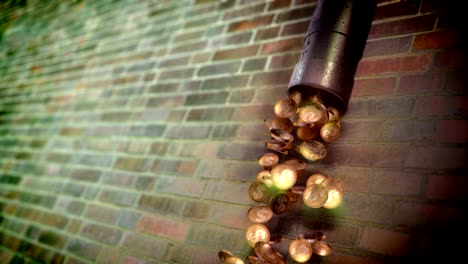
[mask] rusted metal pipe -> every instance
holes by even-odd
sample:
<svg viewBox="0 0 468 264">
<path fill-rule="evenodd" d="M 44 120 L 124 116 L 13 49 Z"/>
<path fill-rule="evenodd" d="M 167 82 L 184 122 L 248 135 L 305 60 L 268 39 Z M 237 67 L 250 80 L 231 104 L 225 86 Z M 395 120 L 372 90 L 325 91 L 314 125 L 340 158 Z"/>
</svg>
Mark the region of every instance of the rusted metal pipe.
<svg viewBox="0 0 468 264">
<path fill-rule="evenodd" d="M 295 67 L 289 83 L 287 93 L 291 94 L 295 91 L 301 92 L 304 96 L 319 95 L 325 105 L 335 107 L 342 113 L 346 112 L 353 88 L 356 69 L 363 53 L 377 4 L 377 0 L 319 0 L 309 25 L 305 39 L 303 49 L 299 61 Z"/>
</svg>

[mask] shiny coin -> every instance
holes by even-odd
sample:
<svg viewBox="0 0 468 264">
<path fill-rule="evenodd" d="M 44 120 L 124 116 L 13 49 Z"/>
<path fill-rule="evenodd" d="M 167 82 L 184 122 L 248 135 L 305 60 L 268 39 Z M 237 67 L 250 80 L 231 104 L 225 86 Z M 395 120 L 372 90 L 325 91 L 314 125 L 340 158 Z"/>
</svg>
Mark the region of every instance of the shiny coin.
<svg viewBox="0 0 468 264">
<path fill-rule="evenodd" d="M 278 164 L 279 160 L 279 158 L 277 154 L 269 152 L 270 153 L 265 153 L 258 158 L 258 163 L 265 169 L 270 169 L 274 166 Z"/>
<path fill-rule="evenodd" d="M 318 174 L 312 174 L 312 175 L 308 177 L 306 184 L 306 188 L 307 187 L 313 184 L 321 184 L 327 177 L 325 175 L 316 173 Z"/>
<path fill-rule="evenodd" d="M 303 263 L 309 260 L 313 254 L 313 250 L 311 246 L 306 240 L 298 239 L 293 241 L 292 241 L 289 246 L 289 250 L 288 251 L 290 255 L 296 262 Z"/>
<path fill-rule="evenodd" d="M 288 195 L 284 193 L 277 193 L 271 197 L 269 204 L 272 211 L 276 214 L 281 214 L 285 212 L 289 209 L 290 204 L 290 200 Z"/>
<path fill-rule="evenodd" d="M 274 112 L 278 117 L 283 118 L 290 118 L 297 113 L 297 105 L 294 100 L 293 100 L 289 98 L 284 98 L 278 101 L 277 101 L 274 107 Z"/>
<path fill-rule="evenodd" d="M 270 172 L 272 176 L 273 185 L 279 189 L 281 190 L 285 190 L 291 188 L 296 182 L 297 177 L 297 173 L 295 169 L 292 165 L 286 164 L 278 164 L 272 168 Z"/>
<path fill-rule="evenodd" d="M 321 241 L 316 241 L 311 244 L 312 249 L 314 253 L 320 256 L 327 256 L 331 254 L 332 250 L 331 246 L 326 243 L 327 242 Z"/>
<path fill-rule="evenodd" d="M 328 197 L 328 193 L 327 189 L 323 186 L 319 184 L 313 184 L 309 186 L 304 190 L 303 197 L 304 203 L 309 207 L 314 208 L 318 208 L 320 207 L 327 201 Z"/>
<path fill-rule="evenodd" d="M 249 190 L 249 195 L 253 201 L 260 202 L 264 200 L 265 200 L 268 195 L 268 188 L 264 183 L 258 182 L 254 182 L 250 185 Z"/>
<path fill-rule="evenodd" d="M 269 242 L 270 240 L 270 233 L 268 229 L 265 225 L 261 224 L 253 224 L 247 229 L 246 234 L 246 239 L 249 245 L 253 248 L 257 242 Z"/>
<path fill-rule="evenodd" d="M 253 207 L 249 209 L 248 214 L 248 219 L 253 223 L 258 223 L 262 224 L 267 222 L 272 218 L 273 214 L 273 212 L 269 206 L 265 204 L 261 204 Z"/>
</svg>

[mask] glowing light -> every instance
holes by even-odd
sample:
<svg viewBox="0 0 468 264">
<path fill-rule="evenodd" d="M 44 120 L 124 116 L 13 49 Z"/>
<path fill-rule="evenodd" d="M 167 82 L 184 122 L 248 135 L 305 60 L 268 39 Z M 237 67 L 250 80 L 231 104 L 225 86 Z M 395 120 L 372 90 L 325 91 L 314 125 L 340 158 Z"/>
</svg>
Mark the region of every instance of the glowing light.
<svg viewBox="0 0 468 264">
<path fill-rule="evenodd" d="M 273 185 L 279 189 L 284 190 L 291 188 L 296 182 L 297 177 L 297 173 L 295 169 L 292 165 L 286 164 L 280 164 L 272 168 L 271 172 Z"/>
<path fill-rule="evenodd" d="M 296 262 L 303 263 L 307 261 L 311 258 L 313 252 L 311 246 L 307 241 L 298 239 L 291 242 L 289 246 L 289 253 L 290 255 Z"/>
<path fill-rule="evenodd" d="M 312 208 L 318 208 L 320 207 L 327 201 L 328 197 L 328 193 L 327 189 L 323 186 L 318 184 L 313 184 L 309 186 L 304 190 L 303 197 L 304 203 L 308 206 Z"/>
<path fill-rule="evenodd" d="M 247 229 L 246 234 L 246 238 L 249 245 L 253 248 L 254 248 L 256 243 L 259 242 L 269 242 L 270 240 L 270 233 L 268 229 L 265 225 L 261 224 L 253 224 Z"/>
</svg>

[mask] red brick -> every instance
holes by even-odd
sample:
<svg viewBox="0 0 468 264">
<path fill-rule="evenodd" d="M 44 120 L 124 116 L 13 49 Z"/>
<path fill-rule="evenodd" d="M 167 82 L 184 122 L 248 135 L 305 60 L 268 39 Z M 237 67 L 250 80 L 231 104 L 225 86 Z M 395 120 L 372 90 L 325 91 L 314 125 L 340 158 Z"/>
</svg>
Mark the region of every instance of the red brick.
<svg viewBox="0 0 468 264">
<path fill-rule="evenodd" d="M 423 180 L 425 179 L 423 174 L 415 173 L 411 173 L 399 171 L 382 171 L 376 175 L 373 187 L 373 191 L 377 193 L 396 195 L 415 196 L 420 194 L 422 187 Z"/>
<path fill-rule="evenodd" d="M 444 143 L 468 143 L 468 120 L 440 120 L 437 124 L 436 132 L 438 141 Z"/>
<path fill-rule="evenodd" d="M 468 114 L 468 97 L 464 96 L 424 96 L 426 97 L 421 97 L 417 103 L 416 110 L 416 114 L 421 117 L 426 116 L 462 116 Z"/>
<path fill-rule="evenodd" d="M 327 260 L 331 263 L 338 264 L 380 264 L 385 263 L 371 257 L 359 256 L 347 255 L 343 255 L 343 253 L 339 252 L 332 252 L 334 253 L 329 256 L 327 256 Z"/>
<path fill-rule="evenodd" d="M 144 235 L 133 233 L 128 233 L 125 237 L 121 246 L 126 249 L 130 252 L 134 252 L 140 255 L 157 259 L 162 259 L 163 256 L 167 248 L 167 241 L 162 240 L 155 237 L 144 236 Z"/>
<path fill-rule="evenodd" d="M 224 21 L 244 16 L 257 15 L 262 13 L 265 8 L 265 4 L 264 3 L 260 3 L 258 4 L 249 6 L 238 9 L 230 10 L 226 12 L 225 13 L 223 17 Z"/>
<path fill-rule="evenodd" d="M 204 199 L 214 200 L 216 201 L 227 202 L 235 204 L 241 204 L 245 205 L 250 203 L 252 201 L 248 195 L 248 189 L 251 183 L 239 183 L 223 181 L 219 182 L 208 182 L 205 190 L 203 196 Z M 244 195 L 238 195 L 240 194 L 246 194 Z"/>
<path fill-rule="evenodd" d="M 245 106 L 239 107 L 235 109 L 231 120 L 236 121 L 250 121 L 257 120 L 261 123 L 264 119 L 268 119 L 273 118 L 274 114 L 273 113 L 273 106 L 269 105 L 251 105 L 249 106 Z"/>
<path fill-rule="evenodd" d="M 212 49 L 216 49 L 221 47 L 225 47 L 235 45 L 247 44 L 250 40 L 253 34 L 254 33 L 249 31 L 247 32 L 242 32 L 235 34 L 226 35 L 222 35 L 219 37 L 214 38 L 210 40 L 210 45 L 208 46 Z"/>
<path fill-rule="evenodd" d="M 384 38 L 386 39 L 374 40 L 368 41 L 365 47 L 363 54 L 363 58 L 401 53 L 407 53 L 411 46 L 413 38 L 412 36 L 402 36 L 404 37 Z"/>
<path fill-rule="evenodd" d="M 275 0 L 271 2 L 270 2 L 268 7 L 268 11 L 276 10 L 277 9 L 289 7 L 291 3 L 291 0 Z"/>
<path fill-rule="evenodd" d="M 267 28 L 258 30 L 255 39 L 255 41 L 259 41 L 264 40 L 276 38 L 278 35 L 280 27 L 271 27 Z"/>
<path fill-rule="evenodd" d="M 382 135 L 382 140 L 385 141 L 432 141 L 434 138 L 434 120 L 416 120 L 410 119 L 408 120 L 391 120 L 384 123 L 386 129 Z"/>
<path fill-rule="evenodd" d="M 288 51 L 292 51 L 301 50 L 303 45 L 304 38 L 302 35 L 301 37 L 297 37 L 293 38 L 278 40 L 279 41 L 270 42 L 263 44 L 262 47 L 261 54 L 270 54 Z"/>
<path fill-rule="evenodd" d="M 468 179 L 462 175 L 448 175 L 442 174 L 440 175 L 432 175 L 428 178 L 428 182 L 426 192 L 426 197 L 430 199 L 455 200 L 461 200 L 467 198 L 465 186 L 468 184 Z"/>
<path fill-rule="evenodd" d="M 444 69 L 449 68 L 464 67 L 464 66 L 466 62 L 466 53 L 464 50 L 458 49 L 452 49 L 454 50 L 442 51 L 436 54 L 434 60 L 434 65 L 438 68 Z"/>
<path fill-rule="evenodd" d="M 403 35 L 425 31 L 433 29 L 436 19 L 436 15 L 428 15 L 424 16 L 421 16 L 404 19 L 393 21 L 378 23 L 373 24 L 368 35 L 368 39 L 373 39 L 387 37 L 392 36 Z"/>
<path fill-rule="evenodd" d="M 224 205 L 220 205 L 212 206 L 210 216 L 208 222 L 219 225 L 236 228 L 243 229 L 247 229 L 251 224 L 247 217 L 247 213 L 250 206 L 242 206 L 222 204 Z M 244 194 L 248 196 L 248 192 Z"/>
<path fill-rule="evenodd" d="M 455 47 L 458 43 L 459 37 L 460 39 L 458 31 L 448 30 L 440 31 L 421 34 L 416 35 L 413 46 L 413 50 L 440 49 L 444 49 L 451 48 Z"/>
<path fill-rule="evenodd" d="M 445 82 L 445 72 L 434 72 L 432 73 L 422 74 L 401 76 L 400 81 L 398 85 L 397 92 L 399 94 L 413 94 L 430 92 L 442 90 Z"/>
<path fill-rule="evenodd" d="M 211 210 L 211 206 L 207 203 L 203 201 L 188 201 L 185 205 L 182 216 L 192 218 L 199 220 L 206 220 L 209 216 Z"/>
<path fill-rule="evenodd" d="M 362 230 L 358 227 L 351 225 L 336 224 L 333 229 L 333 230 L 328 231 L 326 234 L 326 240 L 330 243 L 341 246 L 348 247 L 355 245 L 357 241 L 361 231 Z"/>
<path fill-rule="evenodd" d="M 300 55 L 299 51 L 294 53 L 290 53 L 272 56 L 270 63 L 268 67 L 270 69 L 291 68 L 293 68 L 298 62 Z"/>
<path fill-rule="evenodd" d="M 301 34 L 304 40 L 310 21 L 308 20 L 304 21 L 302 21 L 285 25 L 281 33 L 281 36 L 287 36 L 292 35 Z"/>
<path fill-rule="evenodd" d="M 421 2 L 421 0 L 408 0 L 406 1 L 392 2 L 392 3 L 385 5 L 381 5 L 377 7 L 375 12 L 374 19 L 374 20 L 378 20 L 386 18 L 393 17 L 409 15 L 417 14 L 418 13 Z"/>
<path fill-rule="evenodd" d="M 298 20 L 302 18 L 311 18 L 315 10 L 315 6 L 311 6 L 313 7 L 304 7 L 293 9 L 287 10 L 284 12 L 279 13 L 275 21 L 276 23 L 280 23 L 292 20 Z"/>
<path fill-rule="evenodd" d="M 220 60 L 237 59 L 249 57 L 252 57 L 256 55 L 259 47 L 258 45 L 253 45 L 255 46 L 248 46 L 246 47 L 229 49 L 217 51 L 214 56 L 213 60 L 216 61 Z"/>
<path fill-rule="evenodd" d="M 241 31 L 248 30 L 259 27 L 263 26 L 268 25 L 270 24 L 274 16 L 270 15 L 264 15 L 266 16 L 256 17 L 246 20 L 234 22 L 228 25 L 228 32 Z"/>
<path fill-rule="evenodd" d="M 161 193 L 168 193 L 175 194 L 181 196 L 198 197 L 202 194 L 205 184 L 198 179 L 190 178 L 184 178 L 164 177 L 160 177 L 158 181 L 158 186 L 157 184 L 156 190 Z"/>
<path fill-rule="evenodd" d="M 191 78 L 194 74 L 194 68 L 189 68 L 185 69 L 182 69 L 162 71 L 161 72 L 159 76 L 159 80 L 165 80 L 176 79 L 178 80 L 183 79 L 187 79 Z"/>
<path fill-rule="evenodd" d="M 190 227 L 189 224 L 178 221 L 160 217 L 147 215 L 140 220 L 139 226 L 139 230 L 143 232 L 152 234 L 165 236 L 173 239 L 180 240 L 184 240 L 187 234 Z"/>
<path fill-rule="evenodd" d="M 456 147 L 432 146 L 417 146 L 409 149 L 408 156 L 405 160 L 405 166 L 410 168 L 433 169 L 453 169 L 466 168 L 468 167 L 468 163 L 467 159 L 468 155 L 466 148 Z"/>
<path fill-rule="evenodd" d="M 356 77 L 372 76 L 393 73 L 419 72 L 424 71 L 428 69 L 431 63 L 432 59 L 432 54 L 419 54 L 417 55 L 403 56 L 386 58 L 374 59 L 362 59 L 358 65 L 356 73 Z"/>
<path fill-rule="evenodd" d="M 410 245 L 411 239 L 410 235 L 404 233 L 388 230 L 370 227 L 364 229 L 359 246 L 360 248 L 368 250 L 377 253 L 392 256 L 403 256 L 410 252 Z"/>
<path fill-rule="evenodd" d="M 80 234 L 93 240 L 101 242 L 112 245 L 116 245 L 119 241 L 122 235 L 122 231 L 119 230 L 115 228 L 110 228 L 110 227 L 89 223 L 91 224 L 86 224 L 81 230 Z"/>
<path fill-rule="evenodd" d="M 355 96 L 359 97 L 360 96 L 370 96 L 389 95 L 393 94 L 396 84 L 396 77 L 382 77 L 384 78 L 362 79 L 356 79 L 354 83 L 352 94 L 353 98 Z"/>
<path fill-rule="evenodd" d="M 323 162 L 334 164 L 335 163 L 347 165 L 368 166 L 400 168 L 408 150 L 408 147 L 402 144 L 380 145 L 367 145 L 361 144 L 359 145 L 352 145 L 328 146 L 328 153 Z"/>
<path fill-rule="evenodd" d="M 342 205 L 338 208 L 338 211 L 340 207 L 345 208 L 346 212 L 346 218 L 351 219 L 376 223 L 385 224 L 389 224 L 393 223 L 394 211 L 394 202 L 387 197 L 367 194 L 358 194 L 349 192 L 345 192 Z"/>
<path fill-rule="evenodd" d="M 370 186 L 373 179 L 375 173 L 372 168 L 367 167 L 363 168 L 362 167 L 340 166 L 335 166 L 319 165 L 314 167 L 314 169 L 309 172 L 302 177 L 302 181 L 307 179 L 309 175 L 316 173 L 320 173 L 325 175 L 329 177 L 335 177 L 341 179 L 345 184 L 345 192 L 358 192 L 365 193 L 369 192 Z M 300 180 L 297 181 L 300 182 Z"/>
<path fill-rule="evenodd" d="M 264 86 L 275 85 L 279 85 L 283 84 L 286 85 L 288 84 L 291 77 L 292 72 L 291 68 L 287 70 L 278 71 L 270 72 L 263 72 L 254 74 L 251 81 L 251 86 Z"/>
</svg>

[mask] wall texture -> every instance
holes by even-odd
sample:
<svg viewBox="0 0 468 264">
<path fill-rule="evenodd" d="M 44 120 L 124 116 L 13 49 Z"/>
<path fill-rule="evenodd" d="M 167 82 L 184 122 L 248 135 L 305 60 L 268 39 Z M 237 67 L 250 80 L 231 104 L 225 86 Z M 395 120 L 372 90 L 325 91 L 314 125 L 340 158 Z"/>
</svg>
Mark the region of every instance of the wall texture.
<svg viewBox="0 0 468 264">
<path fill-rule="evenodd" d="M 57 1 L 24 0 L 1 2 L 0 7 L 0 256 L 2 263 L 218 263 L 217 252 L 223 248 L 243 257 L 252 253 L 243 236 L 249 224 L 246 214 L 252 204 L 247 191 L 259 169 L 257 158 L 265 151 L 264 142 L 269 136 L 262 120 L 273 117 L 273 104 L 283 97 L 294 65 L 298 59 L 306 29 L 315 7 L 315 1 L 307 0 L 159 0 L 145 1 L 141 0 Z M 310 263 L 401 263 L 407 260 L 444 260 L 467 251 L 453 240 L 467 236 L 465 212 L 467 189 L 468 100 L 465 81 L 466 76 L 462 10 L 454 1 L 421 0 L 393 1 L 380 0 L 363 57 L 359 65 L 349 109 L 343 119 L 343 135 L 338 141 L 328 145 L 329 155 L 322 161 L 309 164 L 308 173 L 318 172 L 343 179 L 346 190 L 343 204 L 335 210 L 311 209 L 298 204 L 285 215 L 275 217 L 269 224 L 271 232 L 294 237 L 307 230 L 323 230 L 335 252 L 329 257 L 312 259 Z"/>
</svg>

